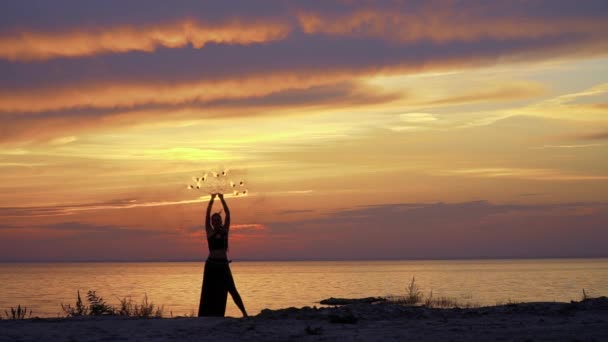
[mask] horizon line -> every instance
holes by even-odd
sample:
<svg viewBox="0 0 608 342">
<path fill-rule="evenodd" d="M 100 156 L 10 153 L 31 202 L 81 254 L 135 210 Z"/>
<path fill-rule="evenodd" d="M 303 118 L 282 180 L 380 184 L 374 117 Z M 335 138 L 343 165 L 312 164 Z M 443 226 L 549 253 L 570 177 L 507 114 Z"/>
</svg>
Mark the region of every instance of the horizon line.
<svg viewBox="0 0 608 342">
<path fill-rule="evenodd" d="M 312 258 L 308 259 L 257 259 L 253 258 L 241 259 L 235 259 L 239 262 L 336 262 L 359 261 L 366 261 L 370 262 L 379 261 L 464 261 L 483 260 L 487 261 L 496 260 L 546 260 L 569 259 L 608 259 L 608 254 L 601 256 L 545 256 L 523 257 L 465 257 L 413 258 L 376 258 L 372 259 L 368 258 L 322 258 L 316 259 Z M 207 259 L 135 259 L 131 260 L 127 259 L 105 260 L 99 259 L 75 260 L 59 259 L 57 260 L 0 260 L 0 264 L 15 263 L 160 263 L 203 262 Z"/>
</svg>

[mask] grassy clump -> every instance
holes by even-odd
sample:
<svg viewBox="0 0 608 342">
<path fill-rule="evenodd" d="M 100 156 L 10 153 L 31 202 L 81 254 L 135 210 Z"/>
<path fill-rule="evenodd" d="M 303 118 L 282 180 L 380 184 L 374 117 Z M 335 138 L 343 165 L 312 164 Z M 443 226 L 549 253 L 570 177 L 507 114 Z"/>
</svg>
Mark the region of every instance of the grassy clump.
<svg viewBox="0 0 608 342">
<path fill-rule="evenodd" d="M 411 304 L 415 304 L 420 302 L 423 298 L 423 295 L 421 290 L 420 290 L 415 282 L 415 277 L 412 277 L 412 279 L 410 283 L 406 289 L 406 294 L 405 298 L 407 303 Z"/>
<path fill-rule="evenodd" d="M 162 318 L 165 306 L 158 306 L 148 300 L 147 294 L 140 304 L 134 303 L 130 297 L 121 299 L 118 308 L 107 304 L 101 296 L 97 295 L 95 291 L 89 290 L 87 293 L 87 298 L 88 306 L 83 302 L 78 290 L 77 299 L 74 306 L 61 304 L 63 310 L 67 317 L 92 316 L 121 316 L 143 318 Z"/>
<path fill-rule="evenodd" d="M 506 300 L 497 300 L 496 302 L 496 306 L 512 306 L 523 303 L 522 301 L 519 301 L 509 298 Z"/>
<path fill-rule="evenodd" d="M 73 308 L 70 304 L 63 305 L 65 304 L 61 303 L 62 310 L 66 313 L 67 317 L 73 317 L 84 316 L 88 315 L 89 311 L 87 306 L 85 306 L 81 298 L 79 291 L 77 291 L 77 300 Z"/>
<path fill-rule="evenodd" d="M 454 298 L 444 296 L 438 297 L 434 297 L 432 290 L 431 290 L 428 296 L 424 300 L 424 306 L 431 308 L 468 308 L 476 306 L 467 302 L 462 302 Z"/>
<path fill-rule="evenodd" d="M 22 307 L 19 304 L 16 309 L 12 307 L 11 306 L 10 311 L 6 310 L 4 312 L 7 319 L 14 320 L 20 320 L 28 318 L 31 318 L 32 314 L 32 310 L 30 308 L 29 312 L 26 306 Z"/>
<path fill-rule="evenodd" d="M 393 303 L 405 305 L 423 305 L 430 308 L 468 308 L 473 306 L 472 304 L 460 302 L 456 299 L 444 296 L 440 297 L 434 297 L 431 289 L 429 295 L 425 297 L 422 291 L 417 285 L 414 276 L 406 288 L 405 295 L 401 296 L 390 296 L 386 297 L 386 300 Z"/>
<path fill-rule="evenodd" d="M 406 288 L 406 292 L 404 296 L 390 296 L 386 297 L 387 301 L 398 304 L 409 305 L 415 305 L 421 303 L 424 297 L 422 292 L 417 285 L 414 277 L 412 277 L 412 280 Z"/>
<path fill-rule="evenodd" d="M 121 299 L 119 309 L 118 307 L 117 313 L 119 316 L 123 316 L 143 318 L 162 318 L 164 310 L 164 306 L 158 306 L 148 301 L 147 293 L 142 300 L 141 304 L 134 303 L 130 297 Z"/>
<path fill-rule="evenodd" d="M 104 301 L 102 297 L 97 295 L 95 291 L 89 290 L 87 294 L 87 299 L 89 303 L 89 315 L 93 316 L 114 315 L 115 313 L 115 309 Z"/>
</svg>

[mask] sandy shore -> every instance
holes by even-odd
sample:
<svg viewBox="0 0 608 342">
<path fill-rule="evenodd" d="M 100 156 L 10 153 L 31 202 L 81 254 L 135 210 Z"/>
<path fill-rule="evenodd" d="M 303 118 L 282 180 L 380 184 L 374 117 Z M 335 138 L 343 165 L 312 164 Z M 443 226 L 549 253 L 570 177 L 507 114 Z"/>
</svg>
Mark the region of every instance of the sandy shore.
<svg viewBox="0 0 608 342">
<path fill-rule="evenodd" d="M 265 310 L 257 316 L 248 319 L 230 318 L 200 318 L 140 319 L 114 317 L 57 319 L 33 319 L 18 321 L 0 320 L 0 341 L 160 341 L 171 340 L 190 341 L 207 340 L 230 341 L 253 340 L 276 341 L 296 340 L 311 341 L 316 340 L 377 341 L 398 340 L 421 341 L 468 341 L 472 340 L 531 341 L 608 341 L 608 298 L 603 297 L 572 303 L 526 303 L 468 309 L 437 309 L 404 306 L 390 303 L 356 304 L 327 308 L 292 308 L 280 310 Z"/>
</svg>

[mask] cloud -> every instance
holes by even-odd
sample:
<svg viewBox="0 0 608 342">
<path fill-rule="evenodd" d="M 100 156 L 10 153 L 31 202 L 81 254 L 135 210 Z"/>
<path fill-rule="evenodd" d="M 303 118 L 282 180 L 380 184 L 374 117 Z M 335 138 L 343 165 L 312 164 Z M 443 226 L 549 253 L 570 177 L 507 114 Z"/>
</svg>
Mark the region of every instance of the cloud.
<svg viewBox="0 0 608 342">
<path fill-rule="evenodd" d="M 170 231 L 149 230 L 145 229 L 138 229 L 122 227 L 106 225 L 97 225 L 78 222 L 62 222 L 54 224 L 36 226 L 31 228 L 39 230 L 56 231 L 64 231 L 71 232 L 83 235 L 98 234 L 114 234 L 123 236 L 126 235 L 133 235 L 137 236 L 145 234 L 148 235 L 157 235 L 174 234 L 174 232 Z M 120 236 L 116 236 L 117 239 Z"/>
<path fill-rule="evenodd" d="M 53 139 L 49 142 L 52 145 L 63 145 L 71 143 L 76 141 L 78 138 L 74 136 L 64 136 L 66 137 L 61 137 Z"/>
<path fill-rule="evenodd" d="M 486 39 L 506 40 L 535 38 L 560 35 L 575 34 L 595 36 L 596 40 L 607 27 L 606 22 L 601 18 L 577 17 L 538 17 L 503 15 L 490 15 L 474 5 L 464 10 L 450 3 L 434 3 L 428 6 L 422 6 L 413 11 L 404 6 L 389 10 L 366 9 L 337 14 L 326 14 L 301 11 L 298 16 L 303 31 L 310 34 L 320 33 L 335 36 L 362 36 L 390 40 L 400 43 L 409 43 L 423 41 L 438 43 L 457 41 L 475 41 Z M 487 10 L 497 10 L 491 6 L 479 6 Z"/>
<path fill-rule="evenodd" d="M 38 92 L 8 92 L 0 93 L 0 113 L 33 112 L 60 110 L 78 108 L 111 108 L 120 107 L 127 108 L 149 104 L 180 104 L 192 101 L 209 101 L 223 99 L 237 99 L 268 95 L 285 89 L 304 89 L 325 84 L 329 84 L 345 80 L 350 78 L 345 74 L 305 75 L 290 73 L 274 74 L 256 77 L 242 77 L 217 81 L 204 81 L 175 84 L 162 83 L 158 84 L 140 83 L 107 85 L 90 85 L 86 87 L 77 87 L 50 89 Z"/>
<path fill-rule="evenodd" d="M 249 223 L 237 224 L 231 223 L 230 228 L 231 234 L 248 234 L 253 233 L 253 234 L 268 230 L 264 224 L 254 223 Z M 204 225 L 197 225 L 192 227 L 184 229 L 187 233 L 201 233 L 205 231 Z"/>
<path fill-rule="evenodd" d="M 284 210 L 277 213 L 277 215 L 284 215 L 301 214 L 305 214 L 312 213 L 315 211 L 311 209 L 298 209 L 296 210 Z"/>
<path fill-rule="evenodd" d="M 541 147 L 535 148 L 538 149 L 576 149 L 583 148 L 596 147 L 605 146 L 602 144 L 574 144 L 570 145 L 545 145 Z"/>
<path fill-rule="evenodd" d="M 530 115 L 569 120 L 606 122 L 606 111 L 594 102 L 597 98 L 601 98 L 608 95 L 608 83 L 599 83 L 585 89 L 552 97 L 525 107 L 510 111 L 510 113 L 520 115 Z"/>
<path fill-rule="evenodd" d="M 173 201 L 145 202 L 140 202 L 134 199 L 123 199 L 94 203 L 72 204 L 49 206 L 17 207 L 0 207 L 0 217 L 21 217 L 25 218 L 30 217 L 59 216 L 71 215 L 78 212 L 87 211 L 109 210 L 148 207 L 169 206 L 174 205 L 196 203 L 208 201 L 209 195 L 203 197 L 189 200 Z"/>
<path fill-rule="evenodd" d="M 258 231 L 265 230 L 267 229 L 265 225 L 261 224 L 254 223 L 250 223 L 248 224 L 232 224 L 230 228 L 231 230 L 235 230 L 241 233 L 249 231 Z"/>
<path fill-rule="evenodd" d="M 202 249 L 195 247 L 200 246 L 200 242 L 184 236 L 175 230 L 156 230 L 124 227 L 117 225 L 100 225 L 69 221 L 54 224 L 0 229 L 0 261 L 41 261 L 66 260 L 75 261 L 98 260 L 108 261 L 115 260 L 167 260 L 202 259 Z"/>
<path fill-rule="evenodd" d="M 55 7 L 65 9 L 65 13 L 59 13 L 54 7 L 40 4 L 7 5 L 1 18 L 4 23 L 0 28 L 5 34 L 0 36 L 0 57 L 13 61 L 43 60 L 48 58 L 86 56 L 103 53 L 123 53 L 131 51 L 153 52 L 159 47 L 180 48 L 190 44 L 198 49 L 208 43 L 231 44 L 250 44 L 282 39 L 297 39 L 297 34 L 371 38 L 406 44 L 424 41 L 438 44 L 457 41 L 466 42 L 485 40 L 502 41 L 563 36 L 588 37 L 599 40 L 606 29 L 605 8 L 593 1 L 587 1 L 576 9 L 562 1 L 541 1 L 534 4 L 521 3 L 515 9 L 500 3 L 490 4 L 412 1 L 349 3 L 338 1 L 295 3 L 268 1 L 259 2 L 254 6 L 243 1 L 231 2 L 230 12 L 226 5 L 185 2 L 169 8 L 164 4 L 147 1 L 144 15 L 136 2 L 129 6 L 111 4 L 92 12 L 96 6 L 79 6 L 73 3 L 63 6 L 60 1 Z M 23 15 L 21 6 L 31 5 L 29 18 Z M 42 17 L 37 17 L 37 12 L 47 14 Z"/>
<path fill-rule="evenodd" d="M 604 132 L 593 133 L 582 135 L 577 136 L 578 139 L 581 140 L 608 140 L 608 131 Z"/>
<path fill-rule="evenodd" d="M 162 49 L 150 54 L 134 52 L 117 55 L 108 55 L 82 59 L 55 60 L 44 63 L 14 63 L 0 62 L 0 72 L 7 77 L 0 79 L 0 90 L 33 89 L 40 91 L 46 88 L 64 88 L 75 85 L 89 87 L 93 84 L 110 86 L 122 83 L 156 83 L 163 82 L 174 84 L 250 77 L 273 74 L 297 73 L 301 75 L 346 74 L 357 77 L 381 74 L 412 73 L 435 70 L 444 71 L 456 67 L 480 67 L 508 61 L 537 60 L 605 54 L 608 49 L 608 44 L 575 37 L 554 37 L 547 39 L 532 38 L 523 40 L 458 42 L 439 44 L 424 41 L 406 45 L 393 44 L 375 39 L 359 37 L 344 39 L 297 35 L 291 39 L 274 41 L 267 44 L 247 46 L 235 45 L 211 45 L 203 49 L 184 48 L 178 49 Z"/>
<path fill-rule="evenodd" d="M 540 257 L 606 256 L 603 244 L 608 243 L 608 234 L 604 228 L 608 222 L 608 205 L 600 203 L 570 203 L 538 205 L 508 204 L 496 204 L 484 201 L 457 203 L 408 203 L 367 206 L 343 209 L 317 219 L 269 224 L 271 233 L 288 234 L 302 241 L 304 252 L 293 257 L 324 258 L 459 258 L 482 257 Z"/>
<path fill-rule="evenodd" d="M 107 53 L 123 53 L 133 51 L 154 52 L 158 47 L 178 48 L 190 45 L 195 48 L 199 49 L 210 43 L 233 44 L 248 44 L 261 43 L 284 38 L 288 33 L 290 29 L 286 24 L 277 21 L 255 22 L 248 22 L 244 20 L 233 20 L 221 23 L 203 23 L 192 20 L 187 20 L 166 24 L 149 25 L 142 27 L 125 26 L 93 29 L 81 29 L 59 33 L 53 32 L 39 32 L 21 31 L 16 34 L 0 36 L 0 59 L 6 59 L 10 61 L 22 61 L 43 60 L 61 57 L 79 57 Z"/>
<path fill-rule="evenodd" d="M 607 54 L 608 46 L 602 34 L 606 28 L 606 8 L 594 0 L 577 6 L 559 1 L 543 1 L 519 4 L 515 9 L 500 3 L 402 2 L 319 2 L 293 3 L 261 2 L 254 5 L 238 0 L 233 6 L 188 2 L 171 9 L 160 3 L 146 4 L 146 13 L 137 10 L 137 4 L 99 7 L 70 4 L 65 13 L 42 3 L 30 4 L 41 11 L 23 10 L 24 4 L 11 3 L 1 15 L 0 38 L 7 42 L 0 45 L 0 60 L 0 99 L 1 137 L 4 142 L 58 139 L 93 130 L 167 121 L 258 115 L 284 115 L 278 109 L 293 105 L 355 106 L 409 99 L 407 90 L 384 94 L 380 88 L 364 87 L 366 79 L 381 75 L 405 75 L 413 73 L 479 67 L 507 62 L 586 57 Z M 468 93 L 459 94 L 417 105 L 435 106 L 526 99 L 544 94 L 542 87 L 531 83 L 509 83 Z M 522 114 L 550 115 L 553 111 L 543 106 L 526 109 Z M 603 108 L 596 105 L 594 115 L 603 114 Z M 37 13 L 46 13 L 57 20 L 41 17 Z M 560 111 L 570 113 L 562 104 Z M 411 130 L 407 125 L 399 130 Z"/>
<path fill-rule="evenodd" d="M 0 207 L 0 218 L 27 218 L 40 217 L 63 216 L 73 215 L 82 212 L 142 208 L 149 208 L 184 205 L 208 202 L 211 195 L 204 195 L 193 198 L 181 200 L 147 201 L 142 201 L 135 199 L 119 199 L 107 201 L 78 204 L 66 204 L 43 206 Z M 275 196 L 288 195 L 297 195 L 310 194 L 312 190 L 287 190 L 276 192 L 268 192 L 264 194 Z M 245 228 L 250 229 L 256 229 L 263 228 L 262 226 L 253 224 L 236 224 L 237 229 Z M 245 196 L 235 196 L 231 194 L 226 194 L 225 198 L 242 199 L 258 195 L 249 193 Z"/>
<path fill-rule="evenodd" d="M 450 105 L 481 102 L 500 101 L 508 101 L 526 99 L 540 96 L 546 93 L 544 87 L 539 84 L 528 82 L 521 82 L 518 84 L 507 84 L 494 87 L 494 89 L 481 89 L 475 92 L 433 100 L 427 103 L 431 105 Z"/>
<path fill-rule="evenodd" d="M 403 203 L 348 207 L 326 213 L 319 217 L 278 222 L 233 224 L 231 248 L 235 257 L 247 259 L 329 259 L 438 258 L 507 257 L 598 257 L 606 256 L 605 246 L 608 241 L 608 234 L 605 229 L 608 222 L 608 203 L 582 202 L 526 205 L 514 203 L 500 204 L 482 201 L 456 203 Z M 202 259 L 204 252 L 203 227 L 199 225 L 184 229 L 168 227 L 156 229 L 131 227 L 127 224 L 93 224 L 71 220 L 49 224 L 37 224 L 17 227 L 5 226 L 0 230 L 0 260 L 157 260 Z"/>
<path fill-rule="evenodd" d="M 522 193 L 517 196 L 524 197 L 528 197 L 543 196 L 547 194 L 542 193 Z"/>
<path fill-rule="evenodd" d="M 468 177 L 499 178 L 511 178 L 526 179 L 542 181 L 587 181 L 608 180 L 608 175 L 597 175 L 570 173 L 558 170 L 546 169 L 520 168 L 498 167 L 493 167 L 489 168 L 477 168 L 455 169 L 441 171 L 438 175 L 458 175 Z"/>
<path fill-rule="evenodd" d="M 8 108 L 4 113 L 0 112 L 3 125 L 0 129 L 0 142 L 41 141 L 56 145 L 65 144 L 78 140 L 73 134 L 83 133 L 93 130 L 101 130 L 119 126 L 123 127 L 151 124 L 177 120 L 193 120 L 276 115 L 273 111 L 316 108 L 323 109 L 347 106 L 368 106 L 392 102 L 403 95 L 352 82 L 344 82 L 325 84 L 328 80 L 321 79 L 301 80 L 293 79 L 291 88 L 289 78 L 277 78 L 253 80 L 249 89 L 246 80 L 235 80 L 230 86 L 227 82 L 224 87 L 218 84 L 214 91 L 201 96 L 192 89 L 186 94 L 179 95 L 179 89 L 165 90 L 165 96 L 156 96 L 156 87 L 145 86 L 137 87 L 121 87 L 125 92 L 138 93 L 139 101 L 127 96 L 122 100 L 115 100 L 112 95 L 108 95 L 106 104 L 102 97 L 96 98 L 96 90 L 82 90 L 82 101 L 70 97 L 71 90 L 65 93 L 48 94 L 49 103 L 40 102 L 34 109 L 47 111 L 29 113 L 9 114 Z M 69 100 L 65 103 L 54 102 L 63 96 Z M 61 109 L 52 107 L 65 105 L 73 108 Z M 112 94 L 120 94 L 122 89 L 116 88 Z M 199 91 L 203 92 L 206 86 L 201 86 Z M 213 84 L 208 84 L 209 89 L 213 88 Z M 174 91 L 175 98 L 170 97 Z M 24 111 L 28 107 L 21 107 Z M 274 86 L 269 82 L 275 82 Z"/>
<path fill-rule="evenodd" d="M 266 2 L 253 5 L 238 0 L 228 15 L 224 5 L 210 5 L 199 11 L 200 5 L 189 3 L 163 13 L 157 11 L 167 5 L 146 3 L 146 14 L 126 15 L 127 6 L 107 7 L 106 12 L 118 12 L 123 15 L 113 17 L 104 11 L 82 22 L 77 18 L 63 18 L 64 14 L 45 7 L 47 17 L 24 21 L 1 30 L 13 39 L 48 18 L 62 17 L 53 24 L 62 26 L 33 29 L 52 36 L 61 36 L 65 32 L 112 31 L 114 27 L 125 27 L 129 21 L 136 27 L 162 27 L 200 21 L 220 28 L 223 22 L 240 21 L 262 26 L 281 17 L 278 26 L 289 25 L 289 35 L 254 45 L 210 44 L 200 50 L 183 44 L 188 35 L 182 34 L 177 44 L 147 37 L 157 31 L 143 31 L 132 44 L 151 44 L 158 46 L 176 44 L 175 48 L 156 49 L 153 53 L 129 50 L 119 54 L 80 58 L 52 60 L 44 63 L 0 63 L 0 73 L 7 76 L 0 80 L 0 85 L 9 88 L 97 82 L 114 84 L 120 82 L 141 80 L 150 81 L 167 80 L 183 82 L 204 79 L 230 78 L 239 75 L 263 74 L 298 70 L 303 73 L 333 70 L 376 72 L 392 68 L 408 71 L 425 70 L 460 65 L 474 66 L 494 63 L 498 60 L 540 59 L 570 56 L 605 54 L 607 48 L 602 33 L 606 27 L 606 8 L 600 4 L 588 1 L 575 8 L 563 1 L 540 1 L 510 8 L 499 2 L 482 5 L 478 3 L 410 2 L 405 4 L 378 2 L 365 4 L 336 2 L 284 3 Z M 312 29 L 300 23 L 301 10 L 322 20 Z M 393 35 L 413 36 L 414 39 L 393 41 Z M 4 23 L 13 20 L 9 9 L 16 6 L 7 6 Z M 81 44 L 85 50 L 99 43 L 92 36 L 90 44 Z M 116 33 L 110 41 L 119 44 L 123 35 Z M 82 7 L 72 3 L 70 11 L 86 11 Z M 332 34 L 332 27 L 344 29 L 339 35 Z M 269 15 L 261 15 L 261 8 L 268 10 Z M 254 27 L 246 34 L 258 34 Z M 91 22 L 97 22 L 92 29 L 86 25 Z M 197 40 L 209 35 L 196 35 Z M 126 22 L 116 24 L 117 18 Z M 16 18 L 20 13 L 11 13 Z"/>
</svg>

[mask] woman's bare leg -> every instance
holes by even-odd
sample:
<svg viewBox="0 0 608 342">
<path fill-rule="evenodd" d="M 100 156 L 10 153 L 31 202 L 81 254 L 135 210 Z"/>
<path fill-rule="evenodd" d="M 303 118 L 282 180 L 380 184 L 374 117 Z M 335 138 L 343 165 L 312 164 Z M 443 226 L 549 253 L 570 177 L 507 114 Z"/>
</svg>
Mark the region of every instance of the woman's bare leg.
<svg viewBox="0 0 608 342">
<path fill-rule="evenodd" d="M 244 304 L 239 293 L 238 292 L 235 286 L 233 286 L 229 288 L 229 292 L 233 299 L 233 300 L 242 313 L 244 317 L 248 317 L 248 315 L 244 306 Z"/>
<path fill-rule="evenodd" d="M 236 288 L 236 287 L 230 268 L 228 268 L 227 271 L 227 289 L 233 299 L 233 300 L 242 313 L 243 317 L 248 317 L 244 304 L 241 297 Z"/>
</svg>

